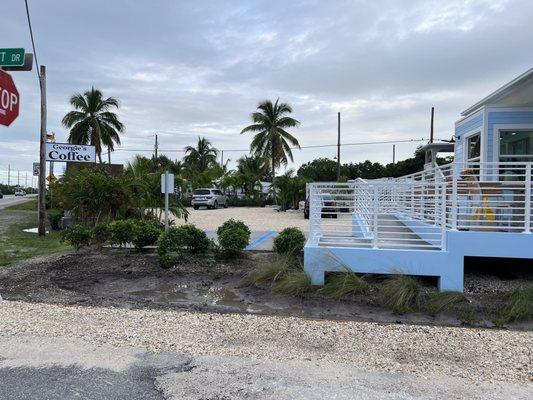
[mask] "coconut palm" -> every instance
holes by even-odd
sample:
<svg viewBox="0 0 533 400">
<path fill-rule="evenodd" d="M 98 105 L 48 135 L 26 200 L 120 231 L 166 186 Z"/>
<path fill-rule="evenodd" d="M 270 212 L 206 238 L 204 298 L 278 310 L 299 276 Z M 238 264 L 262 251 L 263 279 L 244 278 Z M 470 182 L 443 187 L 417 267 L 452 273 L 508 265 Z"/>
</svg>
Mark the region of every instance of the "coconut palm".
<svg viewBox="0 0 533 400">
<path fill-rule="evenodd" d="M 268 174 L 268 168 L 269 164 L 267 160 L 260 156 L 251 155 L 249 156 L 245 155 L 237 160 L 237 171 L 236 173 L 239 181 L 242 182 L 242 187 L 247 195 L 253 195 L 255 198 L 260 192 L 262 187 L 261 182 Z"/>
<path fill-rule="evenodd" d="M 207 139 L 198 137 L 198 141 L 196 147 L 192 146 L 187 146 L 185 149 L 186 156 L 182 159 L 185 165 L 195 171 L 200 173 L 204 172 L 213 164 L 217 162 L 217 158 L 218 150 L 212 147 L 211 142 Z"/>
<path fill-rule="evenodd" d="M 119 120 L 117 115 L 109 110 L 113 108 L 118 108 L 119 104 L 118 100 L 112 97 L 104 98 L 101 91 L 93 87 L 82 94 L 78 93 L 73 95 L 69 101 L 74 110 L 67 113 L 62 120 L 62 124 L 70 130 L 68 139 L 69 143 L 78 144 L 88 144 L 94 146 L 100 162 L 102 162 L 101 155 L 103 145 L 108 148 L 108 160 L 110 164 L 110 154 L 114 149 L 114 144 L 120 144 L 120 138 L 119 134 L 124 132 L 124 126 Z"/>
<path fill-rule="evenodd" d="M 272 187 L 274 202 L 277 203 L 275 176 L 275 170 L 281 165 L 287 165 L 289 159 L 293 162 L 293 157 L 290 145 L 299 147 L 299 141 L 286 130 L 292 128 L 299 126 L 299 121 L 287 115 L 292 113 L 292 107 L 286 103 L 280 103 L 278 98 L 274 104 L 269 100 L 265 100 L 258 105 L 257 110 L 251 116 L 253 123 L 242 130 L 241 133 L 251 132 L 256 133 L 251 143 L 251 151 L 256 155 L 261 156 L 269 160 L 272 177 Z"/>
</svg>

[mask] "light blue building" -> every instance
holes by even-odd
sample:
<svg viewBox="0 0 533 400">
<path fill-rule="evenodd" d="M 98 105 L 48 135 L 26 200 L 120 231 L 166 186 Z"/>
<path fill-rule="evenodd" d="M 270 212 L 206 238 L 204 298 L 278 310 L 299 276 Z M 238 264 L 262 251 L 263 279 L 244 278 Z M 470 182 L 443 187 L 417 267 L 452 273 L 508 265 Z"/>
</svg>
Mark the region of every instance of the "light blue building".
<svg viewBox="0 0 533 400">
<path fill-rule="evenodd" d="M 405 177 L 367 181 L 361 179 L 347 184 L 333 183 L 314 183 L 309 186 L 311 203 L 310 222 L 310 236 L 305 247 L 305 268 L 315 284 L 323 284 L 325 272 L 349 270 L 362 273 L 395 273 L 438 277 L 440 290 L 463 290 L 464 260 L 467 256 L 531 259 L 533 267 L 532 179 L 533 159 L 533 68 L 523 74 L 462 112 L 461 117 L 455 124 L 455 145 L 436 143 L 426 145 L 426 164 L 423 171 Z M 435 163 L 437 153 L 442 150 L 454 152 L 454 163 L 440 166 Z M 336 218 L 321 218 L 332 215 Z"/>
</svg>

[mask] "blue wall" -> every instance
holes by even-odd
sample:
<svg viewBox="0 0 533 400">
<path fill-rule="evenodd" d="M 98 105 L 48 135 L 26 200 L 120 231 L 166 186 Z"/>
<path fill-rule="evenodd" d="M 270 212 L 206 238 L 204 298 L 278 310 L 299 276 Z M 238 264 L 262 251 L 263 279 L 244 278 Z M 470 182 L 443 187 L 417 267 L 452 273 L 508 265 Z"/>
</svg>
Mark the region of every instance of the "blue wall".
<svg viewBox="0 0 533 400">
<path fill-rule="evenodd" d="M 505 124 L 533 124 L 533 111 L 494 111 L 488 113 L 488 129 L 487 136 L 488 142 L 486 147 L 487 151 L 486 155 L 488 161 L 498 161 L 492 157 L 497 157 L 499 153 L 499 149 L 494 147 L 494 135 L 496 134 L 494 131 L 494 125 Z"/>
<path fill-rule="evenodd" d="M 483 123 L 483 113 L 479 112 L 478 114 L 474 116 L 464 120 L 457 124 L 455 130 L 456 141 L 455 148 L 455 162 L 463 162 L 464 134 L 478 128 L 481 130 Z"/>
</svg>

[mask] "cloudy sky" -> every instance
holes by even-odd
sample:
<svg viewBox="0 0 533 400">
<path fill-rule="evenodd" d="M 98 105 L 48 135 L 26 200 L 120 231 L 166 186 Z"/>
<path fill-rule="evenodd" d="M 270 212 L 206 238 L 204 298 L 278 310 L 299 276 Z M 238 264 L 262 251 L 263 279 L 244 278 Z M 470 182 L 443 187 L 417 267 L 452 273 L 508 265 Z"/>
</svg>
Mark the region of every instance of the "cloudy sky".
<svg viewBox="0 0 533 400">
<path fill-rule="evenodd" d="M 59 122 L 69 108 L 68 99 L 74 92 L 83 92 L 93 85 L 121 101 L 119 114 L 127 129 L 121 148 L 112 155 L 113 162 L 122 162 L 136 154 L 125 149 L 152 149 L 154 132 L 159 134 L 160 147 L 165 150 L 178 150 L 195 141 L 198 135 L 208 137 L 218 149 L 247 149 L 252 137 L 238 134 L 249 122 L 250 114 L 261 100 L 278 98 L 291 104 L 302 126 L 293 132 L 303 146 L 336 143 L 336 113 L 341 111 L 343 143 L 416 139 L 428 137 L 430 107 L 436 107 L 436 138 L 451 138 L 454 121 L 465 108 L 532 66 L 533 32 L 531 21 L 533 2 L 529 0 L 347 1 L 209 1 L 29 0 L 39 63 L 47 65 L 48 131 L 55 131 L 59 141 L 66 141 L 67 132 Z M 37 160 L 39 123 L 39 89 L 35 71 L 12 73 L 21 95 L 21 116 L 8 128 L 0 126 L 0 169 L 31 170 L 31 163 Z M 1 47 L 31 47 L 23 0 L 2 0 Z M 343 161 L 391 161 L 392 144 L 345 147 L 342 154 Z M 316 157 L 334 157 L 333 148 L 295 150 L 295 167 Z M 418 143 L 397 144 L 397 157 L 401 159 L 411 156 Z M 226 152 L 224 156 L 236 160 L 243 152 Z M 173 158 L 181 158 L 182 153 L 161 151 Z"/>
</svg>

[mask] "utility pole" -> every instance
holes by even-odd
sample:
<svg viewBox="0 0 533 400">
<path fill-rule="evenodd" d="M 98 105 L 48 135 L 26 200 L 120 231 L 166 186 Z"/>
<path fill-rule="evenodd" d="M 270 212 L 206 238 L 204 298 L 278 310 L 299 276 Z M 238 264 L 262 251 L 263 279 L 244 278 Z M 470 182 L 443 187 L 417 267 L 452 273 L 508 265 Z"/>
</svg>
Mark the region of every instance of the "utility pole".
<svg viewBox="0 0 533 400">
<path fill-rule="evenodd" d="M 9 191 L 10 181 L 10 164 L 8 164 L 8 189 Z"/>
<path fill-rule="evenodd" d="M 337 153 L 337 181 L 341 180 L 340 179 L 340 172 L 341 168 L 340 159 L 340 149 L 341 143 L 340 145 L 341 131 L 341 114 L 342 113 L 338 112 L 338 134 Z"/>
<path fill-rule="evenodd" d="M 155 137 L 154 152 L 154 156 L 156 160 L 158 157 L 158 136 L 156 132 Z"/>
<path fill-rule="evenodd" d="M 434 131 L 434 107 L 432 107 L 431 110 L 431 115 L 430 132 L 430 143 L 433 143 Z"/>
<path fill-rule="evenodd" d="M 393 144 L 392 160 L 393 166 L 395 163 L 395 144 Z"/>
<path fill-rule="evenodd" d="M 27 181 L 28 179 L 28 175 L 26 171 L 25 176 L 25 186 L 26 190 L 28 188 Z"/>
<path fill-rule="evenodd" d="M 39 161 L 40 167 L 38 179 L 38 232 L 39 236 L 45 236 L 45 220 L 46 216 L 45 203 L 45 198 L 46 194 L 45 192 L 46 160 L 45 156 L 46 148 L 46 91 L 46 67 L 43 65 L 40 66 L 39 80 L 41 97 L 41 116 L 40 139 L 40 154 Z"/>
<path fill-rule="evenodd" d="M 221 150 L 221 163 L 220 165 L 222 169 L 224 165 L 224 152 L 225 151 Z"/>
<path fill-rule="evenodd" d="M 18 170 L 17 173 L 17 186 L 20 187 L 20 170 Z"/>
</svg>

